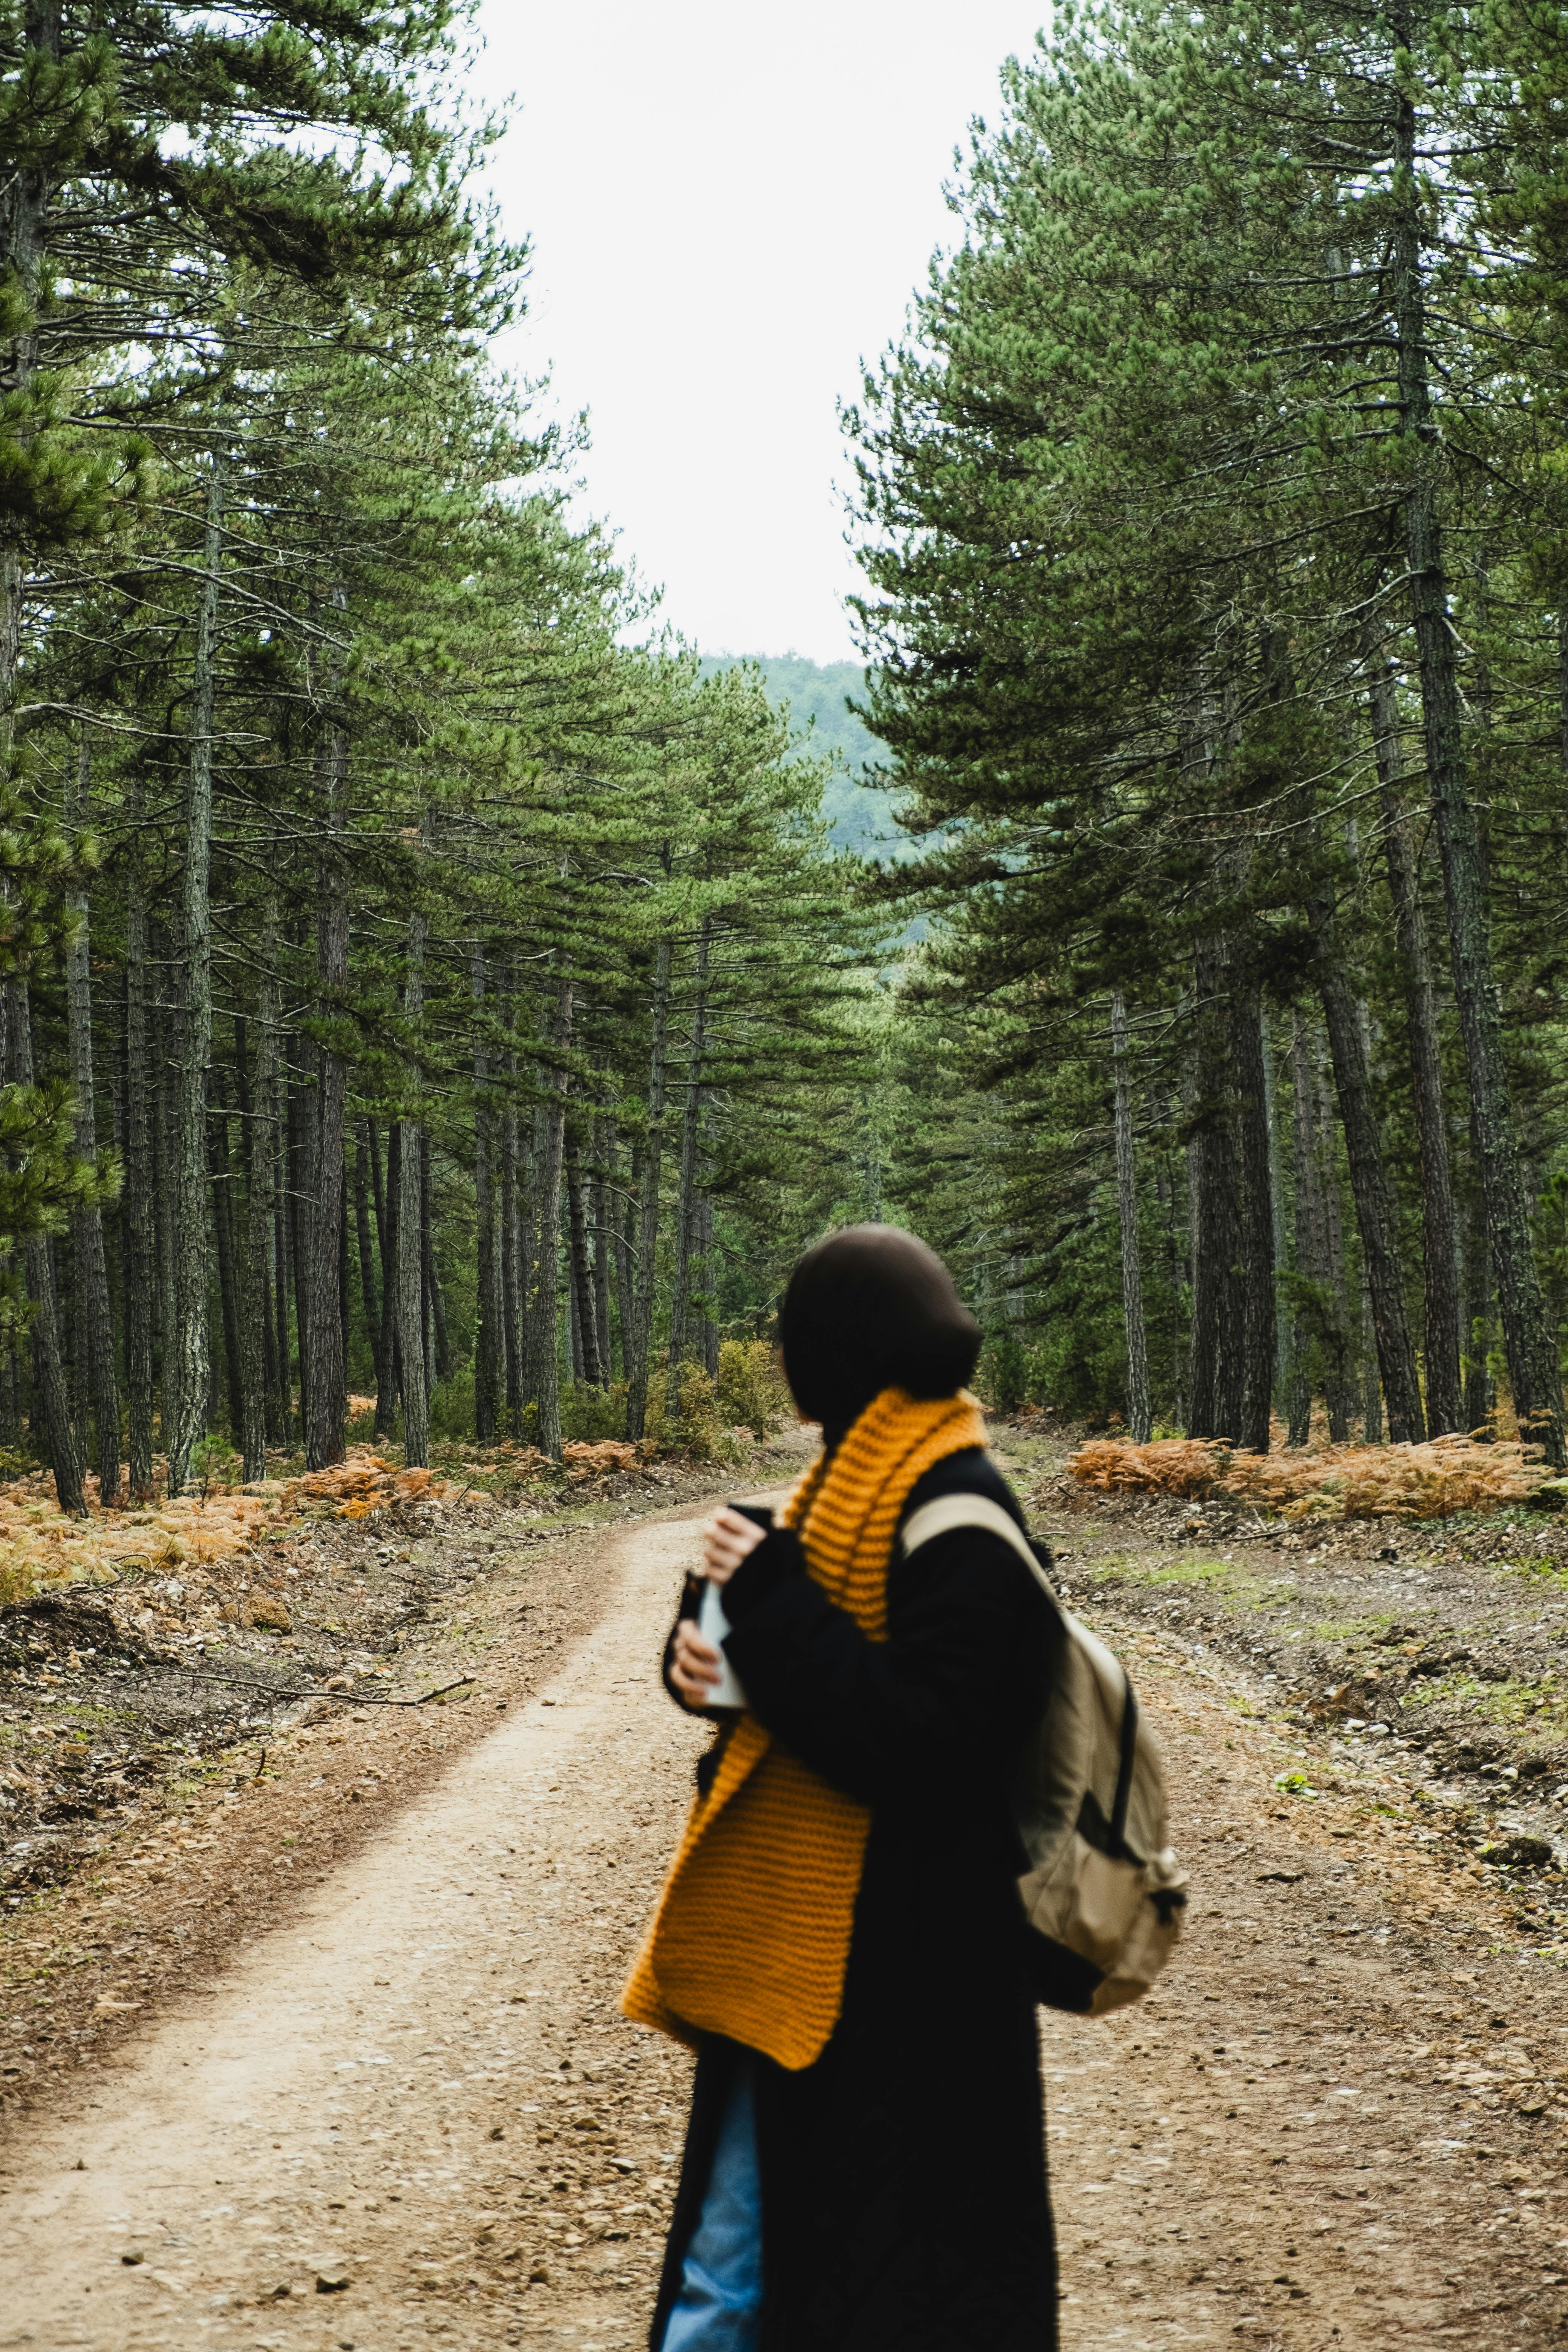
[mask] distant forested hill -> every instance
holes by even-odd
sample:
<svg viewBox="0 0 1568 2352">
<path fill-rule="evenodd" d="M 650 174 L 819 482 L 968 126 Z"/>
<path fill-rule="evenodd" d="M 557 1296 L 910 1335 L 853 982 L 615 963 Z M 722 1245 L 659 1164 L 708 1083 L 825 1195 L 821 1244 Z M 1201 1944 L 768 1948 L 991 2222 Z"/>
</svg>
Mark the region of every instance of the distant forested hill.
<svg viewBox="0 0 1568 2352">
<path fill-rule="evenodd" d="M 842 765 L 830 781 L 823 802 L 834 845 L 869 856 L 899 851 L 908 840 L 893 821 L 889 795 L 868 785 L 862 779 L 877 761 L 880 747 L 846 704 L 864 692 L 864 669 L 851 662 L 821 665 L 795 655 L 756 656 L 718 656 L 703 661 L 703 672 L 729 667 L 739 657 L 754 660 L 764 675 L 769 699 L 776 706 L 787 702 L 795 727 L 804 733 L 809 727 L 811 750 L 837 753 Z"/>
</svg>

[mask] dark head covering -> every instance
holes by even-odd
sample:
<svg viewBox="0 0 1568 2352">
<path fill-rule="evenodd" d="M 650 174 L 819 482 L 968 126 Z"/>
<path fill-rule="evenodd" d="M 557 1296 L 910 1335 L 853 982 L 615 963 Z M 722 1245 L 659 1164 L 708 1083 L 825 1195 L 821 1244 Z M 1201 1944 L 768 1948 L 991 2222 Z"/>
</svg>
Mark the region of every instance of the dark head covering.
<svg viewBox="0 0 1568 2352">
<path fill-rule="evenodd" d="M 837 1231 L 806 1253 L 793 1273 L 779 1316 L 779 1336 L 791 1392 L 805 1419 L 820 1422 L 831 1445 L 879 1393 L 896 1385 L 921 1400 L 950 1396 L 968 1380 L 978 1358 L 982 1335 L 940 1258 L 914 1235 L 897 1228 L 868 1224 Z"/>
</svg>

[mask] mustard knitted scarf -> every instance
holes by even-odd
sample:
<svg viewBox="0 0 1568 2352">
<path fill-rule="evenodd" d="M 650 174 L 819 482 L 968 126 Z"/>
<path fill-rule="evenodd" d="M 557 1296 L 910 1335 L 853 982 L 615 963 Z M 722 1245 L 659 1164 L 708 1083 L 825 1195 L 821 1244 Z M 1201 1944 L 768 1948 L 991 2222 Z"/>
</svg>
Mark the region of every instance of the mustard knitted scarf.
<svg viewBox="0 0 1568 2352">
<path fill-rule="evenodd" d="M 694 1804 L 620 2005 L 627 2016 L 689 2042 L 711 2031 L 761 2051 L 789 2070 L 808 2066 L 822 2053 L 838 2018 L 871 1811 L 791 1755 L 747 1712 L 728 1734 L 710 1788 Z M 792 1495 L 781 1517 L 800 1537 L 810 1575 L 874 1642 L 886 1639 L 887 1577 L 898 1518 L 917 1479 L 944 1457 L 986 1442 L 982 1415 L 968 1394 L 921 1402 L 892 1388 L 881 1393 L 854 1424 L 829 1462 L 819 1457 Z"/>
</svg>

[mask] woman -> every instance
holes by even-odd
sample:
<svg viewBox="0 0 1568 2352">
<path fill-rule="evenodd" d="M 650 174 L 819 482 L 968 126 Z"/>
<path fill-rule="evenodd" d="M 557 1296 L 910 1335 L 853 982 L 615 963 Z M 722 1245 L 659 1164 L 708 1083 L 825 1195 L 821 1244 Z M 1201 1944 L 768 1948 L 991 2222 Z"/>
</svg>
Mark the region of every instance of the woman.
<svg viewBox="0 0 1568 2352">
<path fill-rule="evenodd" d="M 727 1655 L 748 1696 L 699 1769 L 699 1796 L 623 2002 L 627 2014 L 689 2042 L 700 2053 L 683 2168 L 650 2341 L 654 2352 L 1045 2352 L 1057 2342 L 1055 2257 L 1046 2182 L 1035 2020 L 1015 1876 L 1022 1864 L 1008 1800 L 1019 1743 L 1049 1691 L 1059 1622 L 1047 1594 L 1013 1548 L 992 1532 L 958 1528 L 901 1555 L 898 1529 L 924 1503 L 958 1491 L 982 1494 L 1021 1515 L 984 1450 L 984 1423 L 963 1387 L 975 1362 L 980 1335 L 941 1262 L 910 1234 L 873 1225 L 836 1234 L 807 1255 L 792 1277 L 779 1322 L 784 1368 L 802 1418 L 823 1424 L 824 1451 L 773 1526 L 722 1508 L 705 1532 L 706 1574 L 724 1587 Z M 683 1603 L 665 1673 L 680 1704 L 700 1712 L 721 1664 Z"/>
</svg>

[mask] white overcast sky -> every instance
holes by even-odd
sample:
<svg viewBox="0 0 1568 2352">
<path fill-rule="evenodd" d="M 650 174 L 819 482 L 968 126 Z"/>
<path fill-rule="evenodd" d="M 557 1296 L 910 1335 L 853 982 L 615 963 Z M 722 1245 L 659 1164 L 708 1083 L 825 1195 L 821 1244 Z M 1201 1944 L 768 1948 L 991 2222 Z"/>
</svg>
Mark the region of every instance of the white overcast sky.
<svg viewBox="0 0 1568 2352">
<path fill-rule="evenodd" d="M 549 7 L 482 0 L 482 96 L 517 99 L 512 126 L 490 169 L 508 230 L 533 242 L 529 322 L 501 355 L 521 373 L 552 372 L 554 407 L 589 410 L 594 446 L 584 466 L 589 509 L 613 526 L 643 578 L 666 589 L 662 615 L 706 652 L 795 652 L 829 661 L 854 652 L 843 600 L 858 577 L 844 542 L 843 489 L 851 476 L 835 404 L 858 392 L 859 366 L 897 336 L 933 247 L 955 234 L 941 192 L 973 114 L 994 120 L 1001 60 L 1031 48 L 1045 0 L 803 0 L 766 9 L 724 0 L 569 0 Z"/>
</svg>

